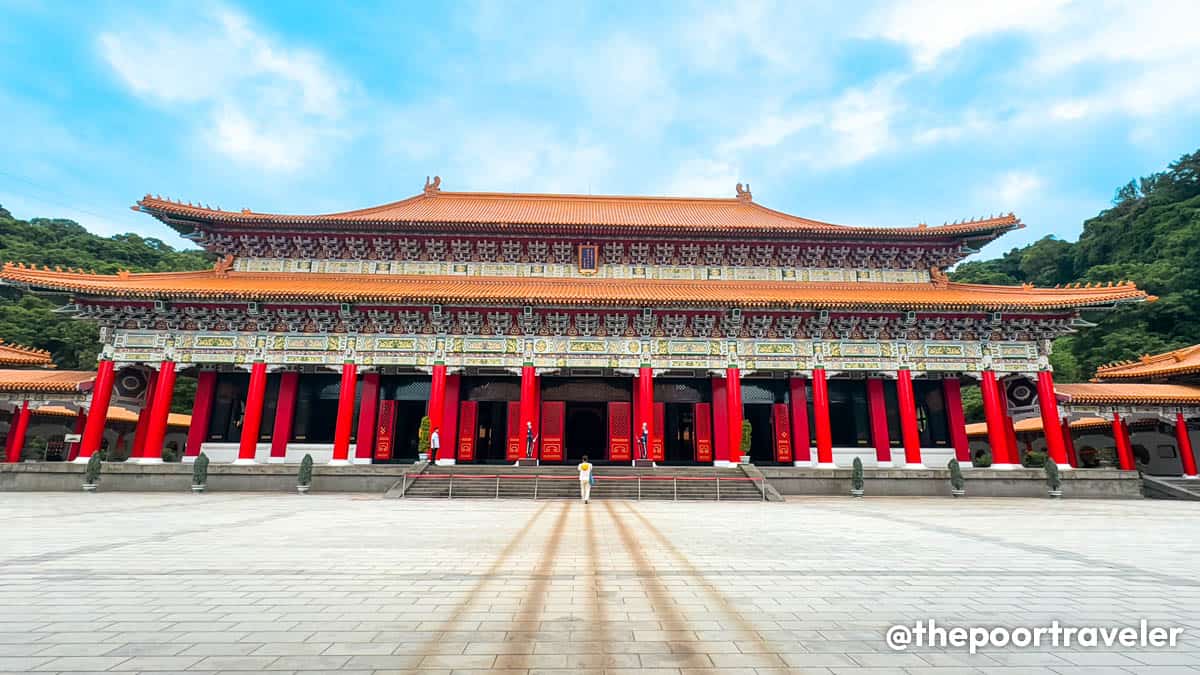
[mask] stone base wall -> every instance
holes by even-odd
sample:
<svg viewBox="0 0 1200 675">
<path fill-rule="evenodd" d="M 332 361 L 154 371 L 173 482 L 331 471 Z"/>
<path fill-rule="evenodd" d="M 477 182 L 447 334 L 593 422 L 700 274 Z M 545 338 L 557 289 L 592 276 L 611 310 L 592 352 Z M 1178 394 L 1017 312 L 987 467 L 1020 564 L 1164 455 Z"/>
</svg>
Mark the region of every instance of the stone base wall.
<svg viewBox="0 0 1200 675">
<path fill-rule="evenodd" d="M 942 469 L 911 470 L 901 469 L 864 469 L 864 490 L 866 496 L 950 496 L 949 471 Z M 991 469 L 963 468 L 966 496 L 993 497 L 1027 497 L 1046 498 L 1047 490 L 1044 472 L 1040 469 L 995 470 Z M 1063 498 L 1142 498 L 1142 482 L 1138 473 L 1103 469 L 1061 471 Z M 778 492 L 784 495 L 849 495 L 851 471 L 847 469 L 826 470 L 822 469 L 775 467 L 760 467 L 761 472 Z"/>
<path fill-rule="evenodd" d="M 191 489 L 192 464 L 170 463 L 151 465 L 136 465 L 121 463 L 105 463 L 99 484 L 99 491 L 160 492 L 186 492 Z M 207 490 L 215 492 L 296 492 L 298 467 L 294 465 L 221 465 L 213 463 L 209 465 Z M 366 472 L 362 466 L 331 466 L 314 465 L 310 492 L 354 492 L 382 494 L 409 471 L 417 472 L 424 464 L 371 466 Z M 81 491 L 84 469 L 82 464 L 49 462 L 41 463 L 0 464 L 0 491 Z"/>
</svg>

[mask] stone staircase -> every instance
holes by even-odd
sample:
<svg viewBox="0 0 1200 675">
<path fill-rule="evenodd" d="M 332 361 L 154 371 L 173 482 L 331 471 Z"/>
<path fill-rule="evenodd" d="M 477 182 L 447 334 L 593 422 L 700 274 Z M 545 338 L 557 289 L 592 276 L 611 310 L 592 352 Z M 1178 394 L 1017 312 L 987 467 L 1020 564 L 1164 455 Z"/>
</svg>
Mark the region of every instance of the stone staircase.
<svg viewBox="0 0 1200 675">
<path fill-rule="evenodd" d="M 575 466 L 547 465 L 536 467 L 518 467 L 507 465 L 428 466 L 423 472 L 409 476 L 391 488 L 385 496 L 401 498 L 579 499 L 579 485 Z M 591 497 L 598 500 L 607 499 L 689 501 L 764 501 L 763 483 L 747 480 L 747 474 L 739 468 L 683 467 L 635 468 L 627 466 L 597 466 L 594 472 L 596 483 L 592 488 Z"/>
<path fill-rule="evenodd" d="M 1183 500 L 1190 501 L 1200 501 L 1200 480 L 1175 477 L 1151 476 L 1143 474 L 1142 478 L 1143 486 L 1143 493 L 1146 498 Z"/>
</svg>

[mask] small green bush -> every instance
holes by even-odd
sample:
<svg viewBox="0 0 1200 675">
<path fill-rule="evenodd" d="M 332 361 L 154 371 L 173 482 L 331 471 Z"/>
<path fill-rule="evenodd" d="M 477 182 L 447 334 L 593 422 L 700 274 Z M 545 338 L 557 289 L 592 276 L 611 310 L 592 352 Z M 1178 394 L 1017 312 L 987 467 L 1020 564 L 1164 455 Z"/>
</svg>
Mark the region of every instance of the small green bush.
<svg viewBox="0 0 1200 675">
<path fill-rule="evenodd" d="M 1057 465 L 1054 461 L 1045 461 L 1043 467 L 1046 477 L 1048 488 L 1052 491 L 1056 491 L 1060 489 L 1061 485 L 1061 477 Z"/>
<path fill-rule="evenodd" d="M 424 416 L 421 420 L 418 433 L 418 452 L 428 454 L 431 449 L 430 443 L 431 433 L 431 422 L 429 416 Z M 430 456 L 431 461 L 437 459 Z"/>
<path fill-rule="evenodd" d="M 85 484 L 96 484 L 99 482 L 102 465 L 101 461 L 100 453 L 93 453 L 87 463 L 85 471 Z"/>
<path fill-rule="evenodd" d="M 306 454 L 301 461 L 298 476 L 298 485 L 305 486 L 310 485 L 312 480 L 313 460 L 310 454 Z"/>
<path fill-rule="evenodd" d="M 205 453 L 201 452 L 194 461 L 193 466 L 192 485 L 206 485 L 207 482 L 209 459 Z"/>
<path fill-rule="evenodd" d="M 1046 453 L 1042 451 L 1033 451 L 1025 453 L 1022 459 L 1022 465 L 1027 468 L 1037 468 L 1045 465 L 1047 457 Z"/>
<path fill-rule="evenodd" d="M 753 428 L 751 423 L 747 420 L 742 420 L 742 431 L 740 451 L 742 455 L 749 456 L 751 451 Z"/>
<path fill-rule="evenodd" d="M 965 485 L 965 480 L 962 474 L 959 463 L 956 458 L 949 459 L 949 461 L 947 466 L 950 474 L 950 481 L 951 487 L 955 490 L 963 490 Z"/>
<path fill-rule="evenodd" d="M 857 490 L 862 490 L 864 486 L 863 466 L 860 458 L 855 457 L 852 466 L 852 474 L 851 479 L 852 485 L 852 489 Z"/>
<path fill-rule="evenodd" d="M 979 468 L 986 468 L 992 466 L 993 460 L 991 453 L 987 450 L 980 450 L 975 453 L 972 459 L 973 466 Z"/>
</svg>

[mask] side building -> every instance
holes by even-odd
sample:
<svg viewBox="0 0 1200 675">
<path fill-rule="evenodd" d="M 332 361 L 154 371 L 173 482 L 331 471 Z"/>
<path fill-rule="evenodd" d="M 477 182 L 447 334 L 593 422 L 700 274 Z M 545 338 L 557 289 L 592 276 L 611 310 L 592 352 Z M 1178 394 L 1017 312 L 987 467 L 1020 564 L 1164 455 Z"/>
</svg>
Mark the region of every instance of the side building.
<svg viewBox="0 0 1200 675">
<path fill-rule="evenodd" d="M 6 264 L 0 278 L 41 292 L 63 294 L 78 317 L 100 323 L 103 349 L 96 388 L 110 388 L 117 374 L 137 371 L 156 388 L 146 404 L 153 429 L 164 421 L 176 373 L 184 369 L 199 379 L 186 457 L 204 451 L 217 462 L 293 462 L 306 453 L 329 463 L 412 461 L 420 419 L 427 414 L 441 441 L 437 462 L 511 462 L 529 453 L 544 462 L 570 462 L 585 454 L 600 461 L 627 462 L 642 453 L 659 463 L 727 465 L 741 459 L 744 421 L 752 430 L 745 451 L 755 463 L 831 467 L 859 458 L 875 466 L 942 466 L 951 457 L 970 458 L 960 396 L 963 383 L 981 383 L 989 419 L 1002 420 L 1004 377 L 1021 374 L 1038 380 L 1044 420 L 1060 424 L 1048 358 L 1051 339 L 1086 325 L 1079 313 L 1148 299 L 1132 284 L 1061 288 L 1007 287 L 954 283 L 941 271 L 1021 223 L 1013 215 L 903 228 L 842 226 L 789 215 L 755 203 L 748 185 L 727 199 L 448 192 L 436 177 L 416 196 L 374 208 L 315 216 L 229 211 L 148 196 L 135 205 L 220 257 L 214 268 L 203 272 L 107 275 Z M 1015 448 L 1002 444 L 994 452 L 997 466 L 1017 463 Z M 1053 457 L 1067 465 L 1061 432 L 1048 432 Z M 154 461 L 159 449 L 151 442 L 140 461 Z M 95 450 L 85 430 L 80 458 Z"/>
</svg>

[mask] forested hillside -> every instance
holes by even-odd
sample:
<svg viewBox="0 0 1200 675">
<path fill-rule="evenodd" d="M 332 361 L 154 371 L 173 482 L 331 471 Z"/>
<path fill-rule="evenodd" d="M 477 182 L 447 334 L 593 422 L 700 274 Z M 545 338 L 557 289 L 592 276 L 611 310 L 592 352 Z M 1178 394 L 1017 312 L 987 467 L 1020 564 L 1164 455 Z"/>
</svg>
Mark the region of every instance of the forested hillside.
<svg viewBox="0 0 1200 675">
<path fill-rule="evenodd" d="M 1182 157 L 1165 171 L 1130 182 L 1116 192 L 1113 207 L 1086 221 L 1079 241 L 1072 243 L 1049 237 L 1022 248 L 1012 250 L 997 259 L 960 264 L 950 275 L 956 281 L 1001 284 L 1032 283 L 1041 287 L 1070 282 L 1100 282 L 1131 280 L 1159 299 L 1155 302 L 1123 307 L 1117 311 L 1084 316 L 1098 326 L 1056 340 L 1053 362 L 1057 381 L 1084 381 L 1103 363 L 1200 343 L 1200 151 Z"/>
</svg>

